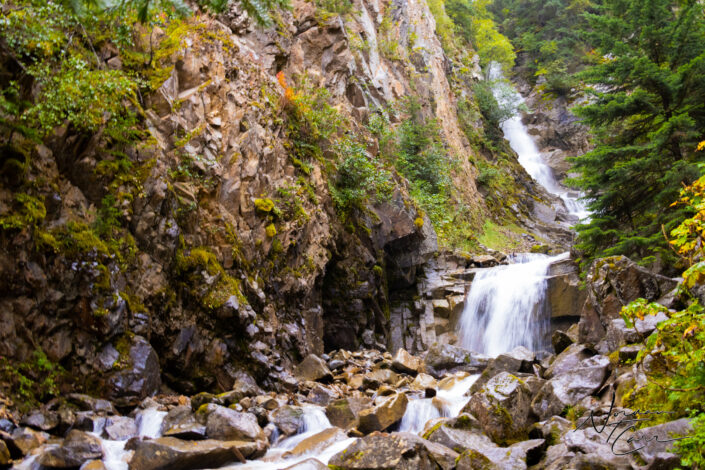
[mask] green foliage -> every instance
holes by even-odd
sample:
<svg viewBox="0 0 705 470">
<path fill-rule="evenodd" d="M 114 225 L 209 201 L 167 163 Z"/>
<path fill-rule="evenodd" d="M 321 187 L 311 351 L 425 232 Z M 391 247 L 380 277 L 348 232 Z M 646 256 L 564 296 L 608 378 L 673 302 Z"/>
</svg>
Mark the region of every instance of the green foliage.
<svg viewBox="0 0 705 470">
<path fill-rule="evenodd" d="M 18 364 L 13 365 L 4 357 L 0 357 L 0 380 L 6 388 L 5 389 L 21 410 L 27 410 L 38 406 L 40 402 L 44 402 L 60 395 L 59 384 L 68 380 L 65 370 L 59 365 L 49 360 L 42 349 L 36 349 L 32 353 L 30 358 Z"/>
<path fill-rule="evenodd" d="M 508 38 L 499 32 L 492 15 L 488 10 L 489 1 L 483 0 L 468 1 L 464 0 L 446 0 L 446 10 L 456 26 L 456 30 L 469 42 L 475 47 L 480 58 L 480 64 L 484 67 L 493 61 L 501 64 L 508 71 L 514 64 L 516 56 L 514 49 Z"/>
<path fill-rule="evenodd" d="M 435 120 L 426 120 L 422 117 L 420 104 L 416 98 L 407 98 L 403 104 L 404 112 L 410 117 L 403 121 L 399 128 L 398 141 L 398 152 L 395 164 L 399 171 L 416 187 L 431 195 L 449 194 L 450 186 L 450 158 L 441 140 L 439 127 Z"/>
<path fill-rule="evenodd" d="M 703 4 L 696 2 L 630 0 L 626 1 L 605 1 L 600 15 L 592 14 L 587 16 L 593 29 L 589 39 L 597 46 L 596 63 L 582 72 L 579 77 L 595 87 L 588 89 L 593 98 L 590 103 L 574 110 L 592 130 L 597 144 L 593 151 L 573 159 L 574 168 L 581 175 L 573 181 L 585 192 L 593 218 L 579 227 L 579 247 L 587 259 L 609 255 L 623 254 L 633 258 L 649 260 L 658 255 L 668 262 L 674 259 L 661 234 L 662 230 L 670 231 L 684 215 L 684 209 L 669 209 L 668 204 L 675 199 L 682 184 L 692 180 L 698 175 L 696 162 L 704 160 L 696 151 L 698 139 L 705 129 L 705 109 L 701 106 L 705 91 L 705 54 Z"/>
<path fill-rule="evenodd" d="M 582 32 L 590 28 L 583 14 L 592 11 L 599 6 L 603 0 L 492 0 L 488 7 L 500 24 L 500 29 L 528 59 L 523 63 L 519 72 L 532 83 L 542 81 L 541 88 L 546 92 L 566 96 L 579 82 L 571 75 L 587 63 L 585 56 L 590 47 Z"/>
<path fill-rule="evenodd" d="M 643 369 L 647 372 L 648 381 L 645 387 L 632 391 L 626 398 L 627 404 L 633 407 L 668 411 L 676 414 L 662 415 L 670 419 L 682 416 L 694 417 L 694 431 L 676 444 L 683 465 L 689 468 L 705 468 L 705 458 L 702 453 L 702 446 L 705 441 L 705 311 L 695 293 L 705 285 L 705 265 L 702 261 L 705 251 L 701 222 L 705 216 L 702 200 L 705 195 L 705 176 L 683 190 L 679 202 L 695 212 L 694 216 L 684 219 L 670 234 L 676 236 L 670 243 L 683 260 L 692 264 L 685 272 L 678 289 L 680 300 L 686 305 L 682 310 L 669 312 L 666 308 L 658 304 L 639 299 L 624 307 L 620 313 L 630 327 L 636 319 L 642 319 L 648 315 L 667 313 L 668 319 L 657 325 L 657 330 L 646 339 L 644 348 L 636 358 L 640 363 L 649 356 L 650 366 Z"/>
<path fill-rule="evenodd" d="M 368 155 L 363 145 L 352 139 L 347 138 L 340 141 L 336 147 L 336 153 L 340 156 L 335 183 L 331 188 L 333 199 L 339 211 L 344 214 L 348 213 L 352 208 L 363 209 L 363 205 L 371 194 L 377 200 L 384 200 L 390 198 L 394 187 L 390 172 L 382 168 L 380 164 L 373 161 Z"/>
</svg>

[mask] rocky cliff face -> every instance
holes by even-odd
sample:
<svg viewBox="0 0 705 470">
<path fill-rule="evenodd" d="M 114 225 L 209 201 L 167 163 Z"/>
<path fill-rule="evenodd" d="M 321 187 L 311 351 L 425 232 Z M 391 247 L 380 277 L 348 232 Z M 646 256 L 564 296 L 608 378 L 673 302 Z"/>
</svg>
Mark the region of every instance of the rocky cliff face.
<svg viewBox="0 0 705 470">
<path fill-rule="evenodd" d="M 147 50 L 160 43 L 154 59 L 168 74 L 155 94 L 145 97 L 144 119 L 150 134 L 122 160 L 103 154 L 100 134 L 87 139 L 61 127 L 42 145 L 34 147 L 28 176 L 47 212 L 23 230 L 3 230 L 0 267 L 0 353 L 15 364 L 30 364 L 39 353 L 66 370 L 64 387 L 103 393 L 131 404 L 159 389 L 161 377 L 166 386 L 188 393 L 203 389 L 228 390 L 243 372 L 269 387 L 287 387 L 292 365 L 307 354 L 342 348 L 397 346 L 390 300 L 397 290 L 415 289 L 417 275 L 438 246 L 431 221 L 411 201 L 404 180 L 395 176 L 392 196 L 343 218 L 331 197 L 330 148 L 320 147 L 322 158 L 303 163 L 295 157 L 289 119 L 283 109 L 287 82 L 307 83 L 308 90 L 326 89 L 336 114 L 346 122 L 336 132 L 361 135 L 373 156 L 381 145 L 366 127 L 373 112 L 389 112 L 402 97 L 417 96 L 423 117 L 437 119 L 442 139 L 454 161 L 452 174 L 457 200 L 481 219 L 488 209 L 476 185 L 472 148 L 458 118 L 457 96 L 471 97 L 470 84 L 456 77 L 436 35 L 433 16 L 424 0 L 407 2 L 357 1 L 343 16 L 323 11 L 311 2 L 294 1 L 292 11 L 281 13 L 275 28 L 259 29 L 236 7 L 217 19 L 199 15 L 175 29 L 143 31 L 135 40 Z M 0 212 L 10 215 L 17 206 L 13 184 L 8 179 L 0 192 Z M 106 67 L 121 67 L 120 57 L 109 47 L 98 52 Z M 114 218 L 125 223 L 101 232 L 90 229 Z M 532 184 L 527 186 L 528 202 L 546 196 Z M 405 117 L 391 111 L 391 126 Z M 531 211 L 517 209 L 522 218 Z"/>
</svg>

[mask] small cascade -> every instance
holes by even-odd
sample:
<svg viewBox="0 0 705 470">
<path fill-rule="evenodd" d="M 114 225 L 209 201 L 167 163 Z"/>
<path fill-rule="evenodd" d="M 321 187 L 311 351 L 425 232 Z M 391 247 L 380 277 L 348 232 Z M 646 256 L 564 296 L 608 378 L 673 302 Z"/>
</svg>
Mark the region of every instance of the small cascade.
<svg viewBox="0 0 705 470">
<path fill-rule="evenodd" d="M 576 191 L 571 191 L 558 183 L 551 168 L 545 163 L 536 144 L 523 123 L 519 114 L 515 115 L 501 123 L 501 128 L 512 149 L 517 153 L 519 162 L 525 169 L 529 175 L 545 188 L 549 192 L 560 197 L 564 202 L 569 213 L 575 216 L 580 220 L 588 219 L 589 213 L 580 198 L 580 193 Z M 495 83 L 492 89 L 496 100 L 502 105 L 512 105 L 524 103 L 523 97 L 515 90 L 502 84 L 503 76 L 501 66 L 494 61 L 489 68 L 489 79 Z"/>
<path fill-rule="evenodd" d="M 324 409 L 320 407 L 312 405 L 303 405 L 303 424 L 298 430 L 297 434 L 283 440 L 274 446 L 277 451 L 291 450 L 303 440 L 333 426 L 325 415 Z"/>
<path fill-rule="evenodd" d="M 523 346 L 533 351 L 547 350 L 549 346 L 548 337 L 550 322 L 550 313 L 546 305 L 547 274 L 550 264 L 568 257 L 568 252 L 554 257 L 538 254 L 521 254 L 510 257 L 513 264 L 484 269 L 477 273 L 471 285 L 459 323 L 458 335 L 459 345 L 467 349 L 492 356 L 507 352 L 518 346 Z"/>
<path fill-rule="evenodd" d="M 164 419 L 168 412 L 160 411 L 154 408 L 149 408 L 139 412 L 136 418 L 136 423 L 138 430 L 138 436 L 141 437 L 155 438 L 160 436 L 161 432 L 161 426 Z"/>
<path fill-rule="evenodd" d="M 436 398 L 413 399 L 409 402 L 406 410 L 399 427 L 399 431 L 417 433 L 423 431 L 425 426 L 428 421 L 441 417 L 456 417 L 467 403 L 470 397 L 464 396 L 480 375 L 471 375 L 455 381 L 450 387 L 437 390 Z"/>
</svg>

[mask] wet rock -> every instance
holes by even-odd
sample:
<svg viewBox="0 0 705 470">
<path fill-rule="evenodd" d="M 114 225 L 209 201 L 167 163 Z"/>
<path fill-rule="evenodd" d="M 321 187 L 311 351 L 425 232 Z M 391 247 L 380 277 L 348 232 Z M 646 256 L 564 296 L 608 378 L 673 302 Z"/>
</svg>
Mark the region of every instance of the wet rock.
<svg viewBox="0 0 705 470">
<path fill-rule="evenodd" d="M 385 470 L 389 469 L 400 470 L 434 470 L 439 467 L 445 470 L 453 469 L 458 454 L 451 450 L 437 444 L 432 443 L 409 433 L 395 433 L 390 435 L 376 434 L 360 438 L 346 449 L 332 457 L 328 465 L 333 468 L 344 470 Z"/>
<path fill-rule="evenodd" d="M 306 380 L 315 381 L 327 381 L 332 380 L 332 373 L 323 360 L 316 355 L 310 354 L 295 368 L 295 375 L 299 380 L 308 381 Z"/>
<path fill-rule="evenodd" d="M 135 405 L 143 399 L 156 393 L 161 383 L 159 361 L 156 353 L 147 340 L 139 336 L 135 336 L 132 340 L 129 351 L 129 364 L 123 369 L 112 374 L 107 381 L 108 386 L 107 393 L 109 398 L 123 405 Z"/>
<path fill-rule="evenodd" d="M 137 433 L 137 427 L 134 419 L 128 417 L 118 416 L 113 416 L 107 420 L 105 428 L 105 434 L 112 440 L 126 440 L 136 435 Z"/>
<path fill-rule="evenodd" d="M 364 409 L 369 408 L 371 402 L 370 398 L 349 397 L 334 401 L 326 407 L 326 415 L 333 426 L 339 427 L 345 429 L 356 426 L 359 413 Z"/>
<path fill-rule="evenodd" d="M 204 412 L 207 413 L 206 426 L 206 433 L 209 439 L 213 439 L 226 441 L 230 440 L 251 441 L 265 441 L 263 430 L 259 425 L 256 416 L 251 413 L 238 412 L 234 410 L 217 405 L 209 404 Z"/>
<path fill-rule="evenodd" d="M 197 421 L 192 411 L 190 406 L 177 406 L 169 411 L 162 422 L 161 433 L 163 436 L 191 440 L 196 440 L 205 439 L 207 434 L 205 425 Z"/>
<path fill-rule="evenodd" d="M 29 414 L 22 417 L 20 424 L 34 428 L 43 431 L 50 431 L 58 427 L 60 420 L 58 413 L 46 410 L 36 410 Z"/>
<path fill-rule="evenodd" d="M 421 359 L 411 355 L 405 349 L 401 348 L 397 352 L 393 359 L 392 366 L 394 369 L 401 373 L 414 374 L 418 373 L 423 367 L 423 362 Z"/>
<path fill-rule="evenodd" d="M 479 372 L 485 368 L 489 360 L 486 356 L 481 355 L 450 344 L 440 344 L 436 343 L 430 348 L 425 357 L 425 372 L 439 379 L 449 372 L 464 371 L 475 373 Z"/>
<path fill-rule="evenodd" d="M 381 431 L 386 429 L 401 419 L 405 413 L 408 402 L 408 399 L 404 393 L 399 393 L 388 398 L 385 398 L 383 402 L 375 407 L 362 410 L 359 414 L 359 418 L 358 430 L 365 434 L 375 431 Z"/>
<path fill-rule="evenodd" d="M 496 442 L 502 442 L 520 437 L 528 426 L 531 401 L 531 393 L 528 387 L 517 377 L 507 372 L 502 372 L 489 380 L 482 390 L 474 394 L 464 409 L 476 417 L 486 434 Z"/>
<path fill-rule="evenodd" d="M 293 456 L 297 456 L 309 453 L 314 453 L 319 452 L 336 442 L 346 439 L 347 435 L 343 429 L 332 427 L 315 434 L 303 440 L 290 451 L 285 452 L 283 456 L 285 458 Z"/>
<path fill-rule="evenodd" d="M 302 408 L 288 405 L 284 405 L 276 410 L 272 415 L 272 420 L 282 432 L 284 434 L 288 436 L 295 434 L 304 427 L 304 413 Z"/>
<path fill-rule="evenodd" d="M 603 383 L 607 375 L 610 365 L 608 357 L 598 355 L 583 360 L 576 365 L 570 372 L 566 372 L 557 377 L 550 379 L 541 389 L 531 403 L 531 410 L 542 420 L 561 413 L 565 407 L 575 405 L 582 399 L 597 391 Z"/>
<path fill-rule="evenodd" d="M 100 440 L 96 437 L 82 431 L 72 430 L 67 435 L 60 447 L 50 449 L 42 453 L 38 459 L 38 463 L 44 467 L 55 468 L 75 468 L 90 460 L 99 459 L 103 458 L 103 452 Z"/>
<path fill-rule="evenodd" d="M 156 439 L 136 441 L 133 445 L 134 454 L 129 464 L 129 470 L 189 470 L 211 468 L 216 468 L 231 463 L 242 461 L 246 458 L 254 458 L 263 453 L 256 443 L 251 442 L 211 440 L 195 441 L 185 441 L 170 437 L 164 437 Z"/>
</svg>

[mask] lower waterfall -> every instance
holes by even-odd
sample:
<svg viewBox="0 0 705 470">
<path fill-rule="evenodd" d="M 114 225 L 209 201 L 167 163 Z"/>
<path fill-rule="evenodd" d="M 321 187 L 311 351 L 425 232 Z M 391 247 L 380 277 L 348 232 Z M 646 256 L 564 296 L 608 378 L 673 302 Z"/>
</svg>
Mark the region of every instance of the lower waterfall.
<svg viewBox="0 0 705 470">
<path fill-rule="evenodd" d="M 554 257 L 538 254 L 518 254 L 510 257 L 512 264 L 480 270 L 472 282 L 458 326 L 458 345 L 470 350 L 492 356 L 507 352 L 518 346 L 523 346 L 532 351 L 546 350 L 549 346 L 548 334 L 549 330 L 550 314 L 546 305 L 547 275 L 550 264 L 568 257 L 568 252 Z"/>
</svg>

